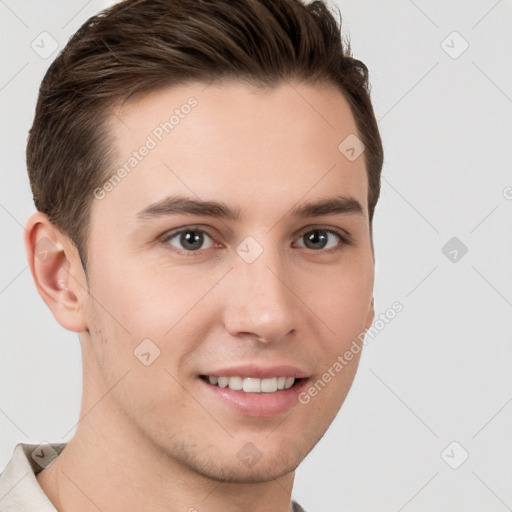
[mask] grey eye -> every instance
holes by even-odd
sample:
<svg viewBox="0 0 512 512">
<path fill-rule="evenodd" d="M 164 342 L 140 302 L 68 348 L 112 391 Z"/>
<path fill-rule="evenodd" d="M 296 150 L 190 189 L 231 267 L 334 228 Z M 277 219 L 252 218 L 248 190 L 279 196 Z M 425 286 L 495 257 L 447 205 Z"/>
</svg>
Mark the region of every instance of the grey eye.
<svg viewBox="0 0 512 512">
<path fill-rule="evenodd" d="M 340 239 L 340 235 L 330 230 L 324 229 L 316 229 L 308 231 L 301 236 L 299 240 L 305 240 L 304 244 L 299 244 L 300 246 L 304 246 L 310 249 L 327 249 L 332 248 L 336 246 Z M 331 244 L 329 238 L 329 234 L 331 237 Z"/>
<path fill-rule="evenodd" d="M 186 229 L 188 230 L 183 230 L 170 236 L 167 240 L 171 245 L 175 245 L 170 241 L 177 239 L 180 246 L 177 248 L 186 251 L 195 251 L 208 248 L 212 246 L 213 242 L 211 238 L 205 233 L 203 231 L 191 229 Z M 210 239 L 211 244 L 205 247 L 203 245 L 206 239 Z"/>
</svg>

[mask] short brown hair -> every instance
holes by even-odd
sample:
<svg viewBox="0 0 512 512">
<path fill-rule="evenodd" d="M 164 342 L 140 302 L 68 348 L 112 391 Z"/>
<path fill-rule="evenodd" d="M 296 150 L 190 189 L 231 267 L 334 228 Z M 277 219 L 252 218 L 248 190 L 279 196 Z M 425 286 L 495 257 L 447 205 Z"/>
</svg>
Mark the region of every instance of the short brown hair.
<svg viewBox="0 0 512 512">
<path fill-rule="evenodd" d="M 365 149 L 364 154 L 368 177 L 368 204 L 371 231 L 374 210 L 380 194 L 380 177 L 383 161 L 383 148 L 371 101 L 367 67 L 360 61 L 351 57 L 350 44 L 341 35 L 341 14 L 339 25 L 327 6 L 319 0 L 305 5 L 298 0 L 124 0 L 92 17 L 81 26 L 48 69 L 40 88 L 33 125 L 29 133 L 27 148 L 27 166 L 36 208 L 47 215 L 53 224 L 76 245 L 86 271 L 89 216 L 95 188 L 103 182 L 112 163 L 112 141 L 107 125 L 111 105 L 117 101 L 125 101 L 134 94 L 148 92 L 164 87 L 193 82 L 211 82 L 225 78 L 246 81 L 254 85 L 271 87 L 289 79 L 309 84 L 330 83 L 338 87 L 350 105 Z"/>
</svg>

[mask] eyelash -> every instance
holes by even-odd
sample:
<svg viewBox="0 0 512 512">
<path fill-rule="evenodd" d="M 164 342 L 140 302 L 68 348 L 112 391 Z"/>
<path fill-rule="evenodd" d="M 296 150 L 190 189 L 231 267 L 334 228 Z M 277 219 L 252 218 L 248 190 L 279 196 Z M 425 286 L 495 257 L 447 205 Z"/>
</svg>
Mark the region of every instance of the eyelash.
<svg viewBox="0 0 512 512">
<path fill-rule="evenodd" d="M 333 227 L 315 226 L 309 226 L 306 231 L 302 231 L 298 238 L 302 238 L 307 234 L 314 231 L 322 231 L 333 234 L 338 236 L 340 240 L 340 244 L 335 247 L 328 249 L 309 249 L 312 252 L 327 254 L 337 252 L 343 249 L 343 247 L 353 245 L 352 237 L 346 232 Z M 172 232 L 164 234 L 160 241 L 167 247 L 170 247 L 173 252 L 186 256 L 199 256 L 203 254 L 206 249 L 191 251 L 184 250 L 171 246 L 168 242 L 181 233 L 192 231 L 206 234 L 214 242 L 214 237 L 209 234 L 208 231 L 195 226 L 189 226 Z M 303 248 L 308 250 L 307 246 Z"/>
</svg>

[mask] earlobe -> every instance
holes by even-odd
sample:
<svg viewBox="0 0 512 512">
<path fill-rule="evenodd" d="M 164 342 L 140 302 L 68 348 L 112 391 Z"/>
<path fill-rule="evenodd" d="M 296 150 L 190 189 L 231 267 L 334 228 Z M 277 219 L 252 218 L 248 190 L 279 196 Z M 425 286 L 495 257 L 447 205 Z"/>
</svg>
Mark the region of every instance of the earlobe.
<svg viewBox="0 0 512 512">
<path fill-rule="evenodd" d="M 75 332 L 81 332 L 87 330 L 84 313 L 87 294 L 85 275 L 82 268 L 78 252 L 68 237 L 64 235 L 49 221 L 48 217 L 40 212 L 35 212 L 26 223 L 24 240 L 27 258 L 31 273 L 38 292 L 51 311 L 58 323 L 68 330 Z"/>
<path fill-rule="evenodd" d="M 369 329 L 371 326 L 373 322 L 375 317 L 374 298 L 372 296 L 371 304 L 368 313 L 366 321 L 366 329 Z"/>
</svg>

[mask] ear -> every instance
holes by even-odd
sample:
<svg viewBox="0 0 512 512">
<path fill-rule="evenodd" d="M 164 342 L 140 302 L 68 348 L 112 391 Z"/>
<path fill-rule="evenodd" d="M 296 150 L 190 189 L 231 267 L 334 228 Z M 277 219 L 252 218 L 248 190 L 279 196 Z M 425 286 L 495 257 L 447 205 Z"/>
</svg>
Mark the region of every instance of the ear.
<svg viewBox="0 0 512 512">
<path fill-rule="evenodd" d="M 35 212 L 28 220 L 25 227 L 24 241 L 27 258 L 31 273 L 38 292 L 59 324 L 69 331 L 78 332 L 87 331 L 85 312 L 88 295 L 88 285 L 77 249 L 68 237 L 62 234 L 50 221 L 46 215 L 40 212 Z"/>
<path fill-rule="evenodd" d="M 368 311 L 365 328 L 369 329 L 373 322 L 375 317 L 374 300 L 372 296 L 370 307 Z"/>
</svg>

